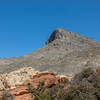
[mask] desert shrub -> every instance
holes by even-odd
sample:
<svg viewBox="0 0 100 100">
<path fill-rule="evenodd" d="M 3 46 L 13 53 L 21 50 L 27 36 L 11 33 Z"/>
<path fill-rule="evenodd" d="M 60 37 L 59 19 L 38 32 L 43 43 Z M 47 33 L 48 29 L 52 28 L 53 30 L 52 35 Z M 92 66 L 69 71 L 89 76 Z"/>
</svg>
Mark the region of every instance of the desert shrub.
<svg viewBox="0 0 100 100">
<path fill-rule="evenodd" d="M 85 96 L 87 92 L 88 97 L 87 95 L 87 97 L 91 99 L 93 98 L 95 100 L 100 100 L 100 74 L 95 74 L 95 73 L 92 68 L 90 68 L 83 70 L 83 71 L 75 76 L 72 82 L 71 86 L 74 86 L 74 90 L 76 86 L 77 87 L 77 84 L 79 89 L 79 87 L 84 89 L 85 89 L 87 85 L 89 88 L 88 89 L 90 90 L 91 85 L 93 89 L 90 91 L 84 92 Z M 87 83 L 89 84 L 86 84 L 84 88 L 83 87 L 83 83 Z M 76 100 L 82 100 L 80 98 Z M 92 91 L 93 94 L 91 94 Z M 69 88 L 68 91 L 70 90 Z M 75 89 L 77 90 L 77 88 Z M 74 91 L 73 93 L 75 93 Z M 82 96 L 84 96 L 83 94 Z M 73 98 L 72 100 L 74 100 Z"/>
<path fill-rule="evenodd" d="M 51 97 L 51 100 L 99 100 L 98 97 L 98 95 L 99 91 L 94 87 L 93 86 L 91 83 L 87 82 L 83 82 L 77 85 L 71 85 L 70 88 L 66 89 L 64 89 L 65 85 L 64 83 L 64 87 L 60 86 L 62 87 L 58 86 L 56 86 L 50 89 L 49 93 L 52 93 L 48 95 L 52 96 Z"/>
<path fill-rule="evenodd" d="M 36 98 L 39 100 L 51 100 L 51 96 L 47 95 L 49 94 L 43 93 L 41 94 Z"/>
<path fill-rule="evenodd" d="M 72 84 L 80 84 L 78 83 L 83 82 L 83 79 L 85 79 L 94 74 L 94 72 L 92 68 L 88 68 L 79 73 L 75 75 L 74 80 L 73 78 Z M 87 81 L 86 79 L 85 81 Z"/>
<path fill-rule="evenodd" d="M 64 89 L 68 84 L 68 82 L 66 81 L 62 82 L 60 82 L 60 83 L 51 87 L 45 86 L 44 87 L 44 82 L 40 82 L 38 86 L 38 88 L 34 88 L 31 84 L 28 84 L 28 89 L 29 93 L 30 93 L 35 96 L 35 100 L 63 100 L 62 97 L 63 91 L 64 93 Z"/>
<path fill-rule="evenodd" d="M 79 84 L 81 85 L 74 85 L 69 88 L 63 95 L 63 100 L 98 100 L 96 94 L 97 93 L 98 93 L 97 89 L 93 87 L 93 85 L 87 82 L 83 83 Z"/>
<path fill-rule="evenodd" d="M 48 93 L 51 97 L 51 100 L 63 100 L 63 97 L 62 99 L 65 89 L 66 91 L 66 88 L 68 85 L 69 84 L 68 81 L 63 81 L 65 82 L 61 82 L 58 84 L 49 89 Z"/>
<path fill-rule="evenodd" d="M 99 100 L 100 100 L 100 74 L 99 74 L 97 75 L 96 75 L 94 79 L 91 80 L 91 82 L 93 85 L 98 91 L 96 95 L 97 95 L 98 99 Z"/>
<path fill-rule="evenodd" d="M 2 98 L 0 100 L 14 100 L 14 99 L 13 95 L 6 91 L 3 91 Z"/>
<path fill-rule="evenodd" d="M 34 88 L 29 82 L 28 86 L 28 90 L 30 94 L 31 92 L 32 96 L 35 96 L 35 100 L 51 100 L 51 96 L 46 93 L 45 92 L 48 87 L 45 87 L 44 85 L 44 81 L 43 81 L 41 82 L 40 82 L 37 88 Z"/>
<path fill-rule="evenodd" d="M 84 70 L 83 69 L 82 74 L 83 78 L 87 78 L 94 73 L 93 69 L 92 68 L 88 68 Z"/>
<path fill-rule="evenodd" d="M 28 90 L 32 95 L 34 95 L 36 100 L 100 100 L 100 75 L 98 74 L 94 74 L 94 71 L 90 68 L 87 69 L 76 75 L 71 84 L 70 84 L 67 82 L 61 82 L 58 84 L 54 86 L 50 87 L 46 87 L 44 86 L 44 82 L 40 82 L 38 86 L 38 88 L 34 88 L 30 83 L 28 87 L 29 87 Z M 65 88 L 69 86 L 70 86 L 69 88 Z M 86 79 L 85 80 L 85 81 L 82 80 Z"/>
<path fill-rule="evenodd" d="M 94 79 L 93 78 L 92 83 L 94 86 L 95 87 L 100 89 L 100 75 L 96 75 Z"/>
</svg>

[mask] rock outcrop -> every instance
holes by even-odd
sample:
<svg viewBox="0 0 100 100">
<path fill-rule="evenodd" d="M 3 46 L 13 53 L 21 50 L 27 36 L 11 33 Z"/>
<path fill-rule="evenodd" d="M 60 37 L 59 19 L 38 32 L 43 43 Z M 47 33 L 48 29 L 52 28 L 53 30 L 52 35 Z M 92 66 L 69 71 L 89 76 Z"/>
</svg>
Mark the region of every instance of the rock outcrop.
<svg viewBox="0 0 100 100">
<path fill-rule="evenodd" d="M 68 81 L 70 80 L 66 77 L 61 77 L 57 76 L 54 74 L 50 72 L 41 72 L 43 73 L 39 73 L 33 76 L 33 78 L 29 81 L 27 81 L 13 89 L 11 89 L 11 88 L 7 90 L 8 92 L 14 96 L 14 100 L 33 100 L 31 96 L 27 90 L 28 89 L 28 85 L 29 83 L 32 84 L 36 89 L 39 83 L 40 82 L 44 81 L 45 85 L 45 86 L 49 86 L 50 87 L 56 85 L 60 82 L 63 82 L 64 80 Z M 2 96 L 2 92 L 0 92 L 1 97 Z"/>
<path fill-rule="evenodd" d="M 15 88 L 20 85 L 24 83 L 26 81 L 28 81 L 32 79 L 34 75 L 41 73 L 40 72 L 35 70 L 31 67 L 27 67 L 29 68 L 22 68 L 13 72 L 9 73 L 1 74 L 0 77 L 0 90 L 5 89 L 11 89 Z"/>
</svg>

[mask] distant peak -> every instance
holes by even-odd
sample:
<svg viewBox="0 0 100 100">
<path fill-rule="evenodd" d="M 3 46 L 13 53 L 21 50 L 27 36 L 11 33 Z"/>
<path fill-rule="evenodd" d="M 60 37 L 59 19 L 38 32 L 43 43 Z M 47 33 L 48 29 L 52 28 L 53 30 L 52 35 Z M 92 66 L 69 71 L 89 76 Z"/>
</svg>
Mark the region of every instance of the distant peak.
<svg viewBox="0 0 100 100">
<path fill-rule="evenodd" d="M 55 29 L 57 30 L 54 30 L 49 39 L 47 40 L 46 44 L 48 44 L 52 42 L 57 39 L 65 39 L 73 34 L 73 32 L 71 32 L 71 31 L 59 28 Z"/>
</svg>

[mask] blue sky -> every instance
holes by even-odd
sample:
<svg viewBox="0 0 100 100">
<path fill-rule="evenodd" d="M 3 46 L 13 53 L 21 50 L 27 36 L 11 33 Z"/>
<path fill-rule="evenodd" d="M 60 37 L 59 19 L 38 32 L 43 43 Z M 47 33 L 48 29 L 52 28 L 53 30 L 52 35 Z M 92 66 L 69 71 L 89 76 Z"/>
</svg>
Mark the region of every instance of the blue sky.
<svg viewBox="0 0 100 100">
<path fill-rule="evenodd" d="M 22 56 L 30 52 L 32 52 L 44 46 L 46 41 L 54 29 L 59 28 L 64 28 L 81 34 L 82 35 L 92 38 L 98 41 L 100 41 L 100 0 L 0 0 L 0 57 L 4 57 L 3 58 L 7 57 Z"/>
</svg>

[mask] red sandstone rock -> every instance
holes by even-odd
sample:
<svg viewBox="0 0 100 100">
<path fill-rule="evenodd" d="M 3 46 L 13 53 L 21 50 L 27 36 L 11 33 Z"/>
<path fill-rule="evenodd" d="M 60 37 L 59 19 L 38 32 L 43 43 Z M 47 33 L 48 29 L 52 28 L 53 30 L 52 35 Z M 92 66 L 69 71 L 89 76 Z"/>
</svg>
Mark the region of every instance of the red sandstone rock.
<svg viewBox="0 0 100 100">
<path fill-rule="evenodd" d="M 55 74 L 47 72 L 46 73 L 42 73 L 34 76 L 32 80 L 29 82 L 28 81 L 23 84 L 26 85 L 29 83 L 30 83 L 35 87 L 37 87 L 39 83 L 39 82 L 44 81 L 45 85 L 45 86 L 49 86 L 53 84 L 56 85 L 58 83 L 58 79 Z"/>
<path fill-rule="evenodd" d="M 27 81 L 21 85 L 14 89 L 9 90 L 8 92 L 10 92 L 13 96 L 14 94 L 14 100 L 32 100 L 31 96 L 28 92 L 27 90 L 28 86 L 27 88 L 28 83 L 31 83 L 36 89 L 37 87 L 39 83 L 39 82 L 44 81 L 45 85 L 46 86 L 50 86 L 58 84 L 60 82 L 65 80 L 68 81 L 68 78 L 63 77 L 65 78 L 56 77 L 56 75 L 52 73 L 48 72 L 44 72 L 46 73 L 41 73 L 37 75 L 35 75 L 31 81 Z"/>
<path fill-rule="evenodd" d="M 32 100 L 31 95 L 29 94 L 22 94 L 24 95 L 15 96 L 14 100 Z"/>
</svg>

